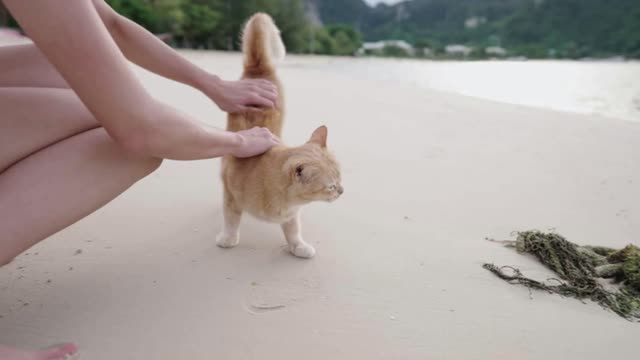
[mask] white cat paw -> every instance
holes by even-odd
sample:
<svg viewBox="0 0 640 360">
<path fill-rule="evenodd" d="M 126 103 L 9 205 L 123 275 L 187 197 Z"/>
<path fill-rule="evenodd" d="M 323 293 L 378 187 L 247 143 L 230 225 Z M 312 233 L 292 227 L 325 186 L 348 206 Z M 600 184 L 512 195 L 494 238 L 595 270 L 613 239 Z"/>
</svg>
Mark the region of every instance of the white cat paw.
<svg viewBox="0 0 640 360">
<path fill-rule="evenodd" d="M 236 246 L 239 242 L 239 235 L 237 234 L 230 235 L 224 232 L 220 232 L 222 233 L 218 234 L 216 242 L 217 246 L 224 248 L 231 248 Z"/>
<path fill-rule="evenodd" d="M 301 243 L 294 245 L 290 245 L 290 251 L 294 256 L 302 258 L 312 258 L 315 254 L 315 249 L 310 245 L 306 243 Z"/>
</svg>

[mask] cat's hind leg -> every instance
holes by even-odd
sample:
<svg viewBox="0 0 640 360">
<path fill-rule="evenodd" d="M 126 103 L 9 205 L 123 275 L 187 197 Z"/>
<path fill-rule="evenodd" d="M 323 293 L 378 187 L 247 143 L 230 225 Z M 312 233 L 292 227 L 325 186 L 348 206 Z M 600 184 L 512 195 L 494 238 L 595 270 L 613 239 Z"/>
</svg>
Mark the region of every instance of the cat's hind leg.
<svg viewBox="0 0 640 360">
<path fill-rule="evenodd" d="M 300 213 L 298 212 L 292 219 L 282 224 L 281 225 L 283 231 L 291 253 L 296 256 L 302 258 L 312 258 L 315 254 L 315 249 L 303 240 L 301 234 L 301 230 Z"/>
<path fill-rule="evenodd" d="M 230 248 L 239 244 L 239 227 L 242 215 L 242 211 L 229 192 L 225 189 L 223 197 L 223 212 L 224 222 L 222 230 L 218 235 L 216 243 L 219 247 L 226 248 Z"/>
</svg>

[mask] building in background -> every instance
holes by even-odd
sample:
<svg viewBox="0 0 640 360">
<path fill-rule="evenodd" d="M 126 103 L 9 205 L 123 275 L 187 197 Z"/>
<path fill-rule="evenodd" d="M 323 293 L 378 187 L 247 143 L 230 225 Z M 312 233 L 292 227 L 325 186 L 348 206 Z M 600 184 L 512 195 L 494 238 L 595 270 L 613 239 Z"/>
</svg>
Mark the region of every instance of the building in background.
<svg viewBox="0 0 640 360">
<path fill-rule="evenodd" d="M 503 57 L 507 55 L 507 50 L 501 47 L 497 46 L 492 46 L 485 48 L 485 53 L 490 56 L 501 57 Z"/>
<path fill-rule="evenodd" d="M 447 45 L 445 48 L 445 52 L 447 55 L 454 56 L 460 56 L 467 57 L 473 50 L 473 48 L 464 45 L 456 44 L 450 44 L 452 45 Z"/>
<path fill-rule="evenodd" d="M 402 40 L 382 40 L 384 41 L 371 42 L 367 42 L 363 43 L 362 47 L 357 51 L 357 55 L 383 55 L 400 56 L 403 51 L 407 56 L 411 56 L 415 55 L 415 50 L 413 46 L 407 42 Z"/>
</svg>

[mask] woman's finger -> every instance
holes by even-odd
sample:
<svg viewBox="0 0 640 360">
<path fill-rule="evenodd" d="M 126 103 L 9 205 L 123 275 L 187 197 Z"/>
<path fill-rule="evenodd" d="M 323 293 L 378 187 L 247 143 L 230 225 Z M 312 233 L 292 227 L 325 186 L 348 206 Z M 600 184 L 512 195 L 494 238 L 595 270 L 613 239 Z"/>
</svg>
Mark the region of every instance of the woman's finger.
<svg viewBox="0 0 640 360">
<path fill-rule="evenodd" d="M 276 90 L 276 86 L 272 83 L 270 81 L 262 79 L 255 79 L 251 80 L 247 80 L 246 84 L 247 84 L 249 88 L 253 90 L 257 88 L 264 89 L 272 90 Z"/>
<path fill-rule="evenodd" d="M 251 105 L 256 105 L 265 108 L 272 108 L 275 106 L 274 102 L 265 97 L 262 96 L 258 94 L 253 94 L 251 98 L 252 98 Z"/>
<path fill-rule="evenodd" d="M 264 87 L 269 88 L 274 90 L 276 89 L 276 85 L 270 81 L 269 81 L 265 79 L 261 79 L 260 81 L 259 79 L 259 84 L 263 86 Z"/>
<path fill-rule="evenodd" d="M 255 108 L 250 106 L 240 106 L 238 112 L 248 112 L 255 111 Z"/>
<path fill-rule="evenodd" d="M 276 91 L 267 89 L 261 89 L 258 91 L 260 95 L 270 100 L 275 102 L 278 96 Z"/>
</svg>

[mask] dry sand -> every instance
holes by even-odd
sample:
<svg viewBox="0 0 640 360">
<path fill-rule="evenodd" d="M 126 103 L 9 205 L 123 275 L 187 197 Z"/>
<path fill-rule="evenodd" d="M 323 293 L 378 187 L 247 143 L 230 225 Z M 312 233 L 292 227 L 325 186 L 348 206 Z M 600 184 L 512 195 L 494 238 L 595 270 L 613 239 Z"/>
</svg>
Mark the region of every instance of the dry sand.
<svg viewBox="0 0 640 360">
<path fill-rule="evenodd" d="M 506 239 L 512 230 L 555 228 L 574 242 L 618 247 L 638 240 L 640 229 L 640 124 L 508 105 L 391 84 L 353 79 L 310 66 L 331 60 L 291 57 L 281 70 L 288 97 L 285 142 L 299 145 L 320 124 L 329 125 L 329 142 L 342 164 L 346 193 L 337 203 L 310 205 L 303 214 L 304 236 L 317 247 L 316 259 L 299 260 L 286 253 L 279 227 L 244 218 L 240 246 L 230 250 L 216 248 L 214 238 L 221 225 L 221 186 L 218 161 L 165 162 L 161 169 L 101 210 L 28 251 L 0 272 L 0 343 L 37 347 L 65 340 L 77 341 L 84 359 L 574 359 L 633 358 L 637 353 L 640 324 L 630 323 L 594 305 L 509 285 L 480 267 L 485 261 L 518 266 L 529 275 L 546 276 L 535 261 L 486 240 L 485 236 Z M 225 117 L 197 92 L 141 72 L 141 76 L 155 96 L 220 127 Z M 191 58 L 226 78 L 236 77 L 240 69 L 239 55 L 188 52 Z"/>
<path fill-rule="evenodd" d="M 7 45 L 21 44 L 28 43 L 32 42 L 26 37 L 22 35 L 17 31 L 13 29 L 5 28 L 0 27 L 0 46 Z"/>
</svg>

